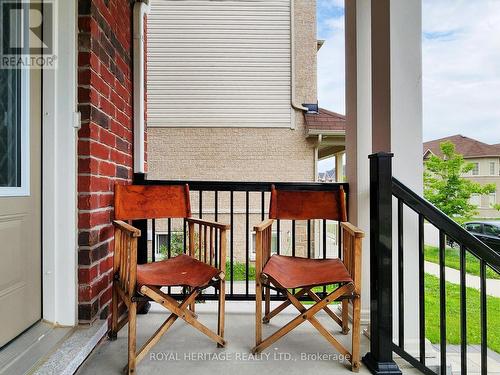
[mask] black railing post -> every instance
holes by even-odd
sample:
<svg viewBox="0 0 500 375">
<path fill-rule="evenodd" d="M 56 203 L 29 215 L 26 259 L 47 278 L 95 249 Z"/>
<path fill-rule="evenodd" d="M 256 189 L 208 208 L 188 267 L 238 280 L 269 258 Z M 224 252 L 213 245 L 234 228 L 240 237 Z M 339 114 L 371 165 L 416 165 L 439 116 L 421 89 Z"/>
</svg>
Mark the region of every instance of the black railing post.
<svg viewBox="0 0 500 375">
<path fill-rule="evenodd" d="M 363 357 L 363 361 L 372 374 L 403 374 L 393 359 L 393 330 L 392 301 L 393 297 L 392 280 L 392 162 L 393 153 L 377 153 L 370 156 L 370 292 L 371 296 L 370 307 L 370 352 Z"/>
<path fill-rule="evenodd" d="M 141 230 L 141 236 L 138 238 L 137 261 L 138 264 L 145 264 L 148 262 L 147 245 L 147 240 L 148 236 L 147 234 L 148 230 L 147 225 L 147 220 L 133 220 L 133 226 Z M 146 177 L 145 173 L 134 173 L 133 184 L 141 184 L 145 181 Z"/>
</svg>

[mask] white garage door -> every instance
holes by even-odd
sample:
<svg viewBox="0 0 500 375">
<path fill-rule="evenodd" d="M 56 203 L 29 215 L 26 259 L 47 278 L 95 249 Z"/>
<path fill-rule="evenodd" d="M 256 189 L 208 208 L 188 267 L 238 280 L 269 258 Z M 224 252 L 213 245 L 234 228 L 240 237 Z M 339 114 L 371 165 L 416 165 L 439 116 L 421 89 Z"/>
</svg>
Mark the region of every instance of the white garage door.
<svg viewBox="0 0 500 375">
<path fill-rule="evenodd" d="M 291 120 L 290 91 L 291 67 L 290 21 L 290 0 L 153 0 L 148 18 L 148 126 L 245 127 L 290 127 Z"/>
</svg>

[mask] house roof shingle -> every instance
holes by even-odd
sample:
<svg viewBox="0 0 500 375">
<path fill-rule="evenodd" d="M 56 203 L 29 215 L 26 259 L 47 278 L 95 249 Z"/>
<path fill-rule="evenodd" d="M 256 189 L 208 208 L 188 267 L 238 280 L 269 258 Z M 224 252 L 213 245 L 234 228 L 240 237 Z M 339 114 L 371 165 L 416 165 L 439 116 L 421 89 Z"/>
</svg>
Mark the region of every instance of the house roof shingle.
<svg viewBox="0 0 500 375">
<path fill-rule="evenodd" d="M 345 116 L 319 107 L 319 113 L 306 113 L 305 116 L 306 126 L 309 133 L 313 132 L 318 133 L 322 131 L 329 132 L 333 131 L 336 132 L 346 131 L 346 121 Z"/>
<path fill-rule="evenodd" d="M 424 142 L 423 147 L 423 151 L 424 157 L 428 150 L 429 151 L 438 156 L 442 156 L 442 153 L 440 149 L 440 145 L 442 142 L 449 141 L 455 144 L 456 152 L 463 155 L 465 158 L 495 156 L 500 156 L 500 145 L 490 145 L 459 134 L 442 138 L 427 142 Z"/>
</svg>

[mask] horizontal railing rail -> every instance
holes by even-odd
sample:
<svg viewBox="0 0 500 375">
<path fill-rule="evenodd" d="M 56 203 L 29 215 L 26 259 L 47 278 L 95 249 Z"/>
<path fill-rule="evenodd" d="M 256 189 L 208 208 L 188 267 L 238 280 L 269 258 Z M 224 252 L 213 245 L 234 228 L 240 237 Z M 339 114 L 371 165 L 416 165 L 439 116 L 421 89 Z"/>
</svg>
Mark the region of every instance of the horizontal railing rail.
<svg viewBox="0 0 500 375">
<path fill-rule="evenodd" d="M 191 193 L 192 212 L 194 217 L 205 219 L 210 216 L 210 220 L 219 221 L 230 224 L 227 259 L 227 278 L 226 299 L 231 300 L 255 300 L 253 280 L 253 261 L 251 257 L 251 238 L 254 225 L 267 218 L 269 198 L 272 186 L 288 190 L 336 191 L 342 187 L 348 197 L 349 187 L 348 183 L 282 182 L 250 182 L 183 180 L 149 180 L 145 174 L 135 174 L 134 185 L 188 185 Z M 298 234 L 298 222 L 291 220 L 277 220 L 274 225 L 275 239 L 275 252 L 279 254 L 298 255 L 299 241 L 302 248 L 301 256 L 326 258 L 333 254 L 341 257 L 341 248 L 340 223 L 319 219 L 315 226 L 312 219 L 302 223 L 302 233 Z M 138 242 L 138 264 L 156 260 L 155 251 L 158 245 L 156 235 L 159 220 L 138 220 L 133 223 L 144 233 L 150 233 L 150 239 L 143 235 Z M 172 245 L 174 234 L 182 238 L 182 251 L 186 252 L 187 235 L 188 231 L 185 222 L 176 224 L 182 228 L 175 233 L 173 219 L 166 219 L 163 226 L 166 237 L 166 257 L 175 256 Z M 215 293 L 205 292 L 199 298 L 209 300 L 218 298 Z M 270 298 L 274 300 L 283 300 L 284 296 L 274 293 Z M 335 239 L 330 239 L 327 227 L 335 230 Z M 285 234 L 287 235 L 288 248 L 284 249 L 282 245 Z M 319 294 L 326 294 L 326 287 Z M 315 239 L 319 239 L 320 244 L 315 244 Z M 170 290 L 171 294 L 176 295 L 175 291 Z M 285 232 L 285 225 L 290 234 Z M 307 300 L 308 296 L 301 298 Z"/>
<path fill-rule="evenodd" d="M 500 255 L 495 251 L 485 244 L 472 234 L 467 231 L 460 225 L 429 202 L 417 194 L 393 177 L 392 182 L 392 192 L 395 197 L 403 201 L 403 203 L 417 213 L 423 215 L 426 220 L 444 232 L 448 236 L 454 239 L 458 243 L 462 244 L 475 256 L 483 260 L 498 273 L 500 273 Z"/>
</svg>

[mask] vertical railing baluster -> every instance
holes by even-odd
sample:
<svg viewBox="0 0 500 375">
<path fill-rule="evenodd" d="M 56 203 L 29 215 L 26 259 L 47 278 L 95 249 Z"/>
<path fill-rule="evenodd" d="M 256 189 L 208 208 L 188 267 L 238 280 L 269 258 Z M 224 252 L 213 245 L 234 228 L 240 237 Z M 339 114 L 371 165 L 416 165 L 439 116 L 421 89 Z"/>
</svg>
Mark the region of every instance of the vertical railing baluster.
<svg viewBox="0 0 500 375">
<path fill-rule="evenodd" d="M 307 258 L 311 258 L 311 221 L 310 218 L 307 222 Z"/>
<path fill-rule="evenodd" d="M 418 228 L 419 233 L 418 254 L 419 267 L 418 271 L 419 293 L 419 346 L 420 362 L 425 365 L 425 297 L 425 278 L 424 269 L 425 265 L 424 250 L 424 217 L 419 213 L 418 220 Z"/>
<path fill-rule="evenodd" d="M 323 221 L 323 231 L 322 235 L 323 239 L 323 256 L 322 254 L 323 259 L 326 259 L 327 245 L 327 222 L 324 218 Z"/>
<path fill-rule="evenodd" d="M 265 193 L 263 190 L 261 193 L 261 220 L 263 221 L 265 218 Z"/>
<path fill-rule="evenodd" d="M 276 252 L 279 256 L 281 249 L 281 237 L 280 220 L 278 219 L 276 220 L 277 230 L 277 247 Z"/>
<path fill-rule="evenodd" d="M 461 356 L 461 374 L 467 374 L 467 331 L 466 308 L 466 249 L 464 245 L 461 245 L 460 248 L 460 320 Z"/>
<path fill-rule="evenodd" d="M 167 244 L 168 258 L 171 258 L 172 241 L 171 230 L 171 218 L 168 218 L 167 223 Z M 154 223 L 153 224 L 154 226 Z"/>
<path fill-rule="evenodd" d="M 171 257 L 171 218 L 168 218 L 167 223 L 167 256 L 169 260 Z M 168 289 L 168 293 L 171 294 L 171 288 L 169 285 Z M 153 228 L 155 225 L 155 223 L 153 219 Z"/>
<path fill-rule="evenodd" d="M 403 233 L 404 228 L 403 207 L 403 202 L 398 198 L 398 221 L 397 225 L 398 235 L 398 323 L 399 323 L 398 327 L 399 339 L 398 343 L 400 348 L 404 349 L 404 278 L 403 271 L 404 266 L 403 255 L 403 240 L 404 242 Z"/>
<path fill-rule="evenodd" d="M 230 291 L 231 297 L 234 293 L 234 238 L 234 192 L 232 189 L 230 192 L 230 227 L 231 225 L 230 234 Z"/>
<path fill-rule="evenodd" d="M 218 251 L 218 245 L 219 235 L 218 237 L 217 232 L 216 230 L 214 242 L 215 240 L 214 249 L 214 263 L 215 267 L 218 267 L 218 256 L 219 258 Z M 215 191 L 214 196 L 214 216 L 215 222 L 218 222 L 219 217 L 218 216 L 218 191 Z"/>
<path fill-rule="evenodd" d="M 323 259 L 326 259 L 327 247 L 327 222 L 324 218 L 323 220 L 323 256 L 322 254 Z M 325 296 L 327 291 L 326 288 L 326 286 L 323 286 L 323 296 Z"/>
<path fill-rule="evenodd" d="M 152 262 L 155 262 L 156 248 L 156 228 L 155 219 L 152 219 L 152 257 Z"/>
<path fill-rule="evenodd" d="M 446 375 L 446 290 L 445 267 L 445 255 L 446 247 L 445 234 L 441 231 L 439 231 L 439 259 L 440 291 L 440 372 L 442 375 Z"/>
<path fill-rule="evenodd" d="M 488 360 L 487 351 L 487 306 L 486 283 L 486 263 L 482 258 L 480 261 L 480 312 L 481 318 L 480 322 L 481 328 L 481 375 L 487 375 L 487 358 Z"/>
<path fill-rule="evenodd" d="M 250 234 L 249 227 L 249 191 L 246 191 L 245 198 L 245 226 L 246 234 L 245 257 L 245 293 L 247 297 L 249 294 L 249 251 L 250 253 L 249 244 L 249 238 Z"/>
<path fill-rule="evenodd" d="M 200 190 L 199 193 L 199 218 L 202 219 L 203 217 L 203 190 Z"/>
<path fill-rule="evenodd" d="M 187 222 L 185 218 L 183 220 L 183 253 L 186 254 L 187 244 Z"/>
</svg>

